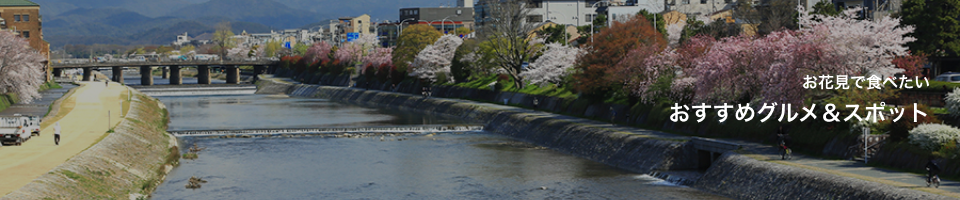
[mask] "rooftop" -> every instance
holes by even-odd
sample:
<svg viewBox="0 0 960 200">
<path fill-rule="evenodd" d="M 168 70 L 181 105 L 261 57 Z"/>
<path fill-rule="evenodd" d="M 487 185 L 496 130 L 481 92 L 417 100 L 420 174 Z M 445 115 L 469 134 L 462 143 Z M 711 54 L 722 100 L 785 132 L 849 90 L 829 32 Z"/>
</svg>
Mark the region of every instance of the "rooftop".
<svg viewBox="0 0 960 200">
<path fill-rule="evenodd" d="M 13 6 L 40 6 L 40 5 L 31 1 L 27 0 L 0 0 L 0 7 Z"/>
</svg>

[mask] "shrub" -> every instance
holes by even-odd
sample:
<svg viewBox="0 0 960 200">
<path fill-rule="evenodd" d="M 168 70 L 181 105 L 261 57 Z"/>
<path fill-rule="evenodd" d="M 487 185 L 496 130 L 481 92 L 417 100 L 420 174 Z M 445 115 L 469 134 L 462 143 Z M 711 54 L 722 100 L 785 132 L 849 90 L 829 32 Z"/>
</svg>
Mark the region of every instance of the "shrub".
<svg viewBox="0 0 960 200">
<path fill-rule="evenodd" d="M 366 81 L 370 82 L 374 82 L 373 81 L 376 76 L 377 69 L 373 65 L 368 63 L 364 68 L 363 73 L 364 76 Z"/>
<path fill-rule="evenodd" d="M 900 141 L 907 138 L 910 134 L 909 131 L 921 124 L 934 124 L 942 122 L 934 115 L 934 111 L 923 105 L 918 105 L 916 109 L 922 112 L 928 114 L 925 116 L 921 115 L 917 115 L 916 122 L 912 119 L 914 115 L 914 109 L 913 105 L 905 107 L 903 114 L 900 120 L 889 125 L 889 129 L 891 138 L 895 141 Z"/>
<path fill-rule="evenodd" d="M 954 88 L 954 90 L 953 91 L 948 93 L 944 99 L 945 103 L 946 103 L 945 107 L 947 110 L 949 115 L 952 117 L 957 118 L 955 117 L 960 117 L 960 88 Z"/>
<path fill-rule="evenodd" d="M 386 83 L 389 79 L 390 75 L 390 71 L 393 66 L 392 64 L 388 64 L 384 63 L 379 66 L 376 73 L 377 79 L 380 83 Z"/>
<path fill-rule="evenodd" d="M 960 129 L 941 124 L 922 124 L 909 131 L 909 143 L 929 151 L 938 151 L 944 144 L 951 143 L 955 143 L 960 136 Z"/>
</svg>

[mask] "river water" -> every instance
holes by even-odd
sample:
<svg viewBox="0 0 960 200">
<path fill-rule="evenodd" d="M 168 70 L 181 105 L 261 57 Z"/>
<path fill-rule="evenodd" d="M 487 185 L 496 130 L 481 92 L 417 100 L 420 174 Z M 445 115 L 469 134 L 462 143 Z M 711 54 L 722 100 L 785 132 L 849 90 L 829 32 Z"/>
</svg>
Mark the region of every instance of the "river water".
<svg viewBox="0 0 960 200">
<path fill-rule="evenodd" d="M 508 137 L 484 132 L 428 134 L 357 138 L 311 137 L 283 138 L 221 138 L 181 137 L 181 147 L 197 146 L 206 148 L 196 160 L 182 160 L 180 166 L 174 169 L 152 195 L 153 199 L 557 199 L 726 199 L 719 196 L 672 184 L 649 176 L 627 172 L 595 162 L 514 140 Z M 171 114 L 170 130 L 242 129 L 253 128 L 359 127 L 434 124 L 464 124 L 457 120 L 423 116 L 408 112 L 360 107 L 317 99 L 288 98 L 284 96 L 244 95 L 240 96 L 213 96 L 159 97 Z M 192 175 L 207 180 L 200 189 L 186 189 L 185 185 Z"/>
</svg>

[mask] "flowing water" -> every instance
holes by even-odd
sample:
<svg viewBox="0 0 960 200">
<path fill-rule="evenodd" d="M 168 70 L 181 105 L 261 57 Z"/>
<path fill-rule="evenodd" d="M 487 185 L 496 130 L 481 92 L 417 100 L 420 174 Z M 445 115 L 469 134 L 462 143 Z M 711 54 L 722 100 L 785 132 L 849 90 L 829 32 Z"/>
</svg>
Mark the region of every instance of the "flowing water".
<svg viewBox="0 0 960 200">
<path fill-rule="evenodd" d="M 265 137 L 243 138 L 180 137 L 182 149 L 195 145 L 205 148 L 196 160 L 183 160 L 152 195 L 153 199 L 555 199 L 726 199 L 719 196 L 676 185 L 645 175 L 633 173 L 483 131 L 435 134 L 390 135 L 355 138 L 321 137 Z M 170 130 L 188 130 L 400 126 L 446 124 L 469 124 L 461 121 L 392 110 L 366 108 L 318 99 L 306 99 L 261 95 L 241 95 L 237 96 L 208 96 L 158 97 L 167 107 L 171 115 Z M 209 181 L 197 189 L 188 189 L 184 186 L 193 175 Z"/>
</svg>

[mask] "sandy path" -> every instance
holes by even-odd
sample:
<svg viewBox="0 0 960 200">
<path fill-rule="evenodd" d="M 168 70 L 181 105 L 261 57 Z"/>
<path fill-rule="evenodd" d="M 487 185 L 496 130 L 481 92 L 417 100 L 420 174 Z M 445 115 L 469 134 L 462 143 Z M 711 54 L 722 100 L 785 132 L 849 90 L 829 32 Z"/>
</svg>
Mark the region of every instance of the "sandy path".
<svg viewBox="0 0 960 200">
<path fill-rule="evenodd" d="M 20 146 L 6 146 L 0 147 L 0 194 L 5 195 L 23 186 L 91 146 L 102 138 L 109 129 L 107 126 L 114 127 L 119 123 L 122 104 L 121 93 L 126 94 L 127 88 L 112 82 L 108 88 L 104 86 L 103 82 L 92 82 L 88 83 L 82 83 L 75 93 L 62 101 L 61 106 L 61 112 L 67 112 L 59 121 L 62 127 L 60 146 L 55 145 L 53 139 L 53 122 L 45 123 L 40 136 L 35 136 Z M 111 115 L 108 120 L 108 110 Z"/>
</svg>

